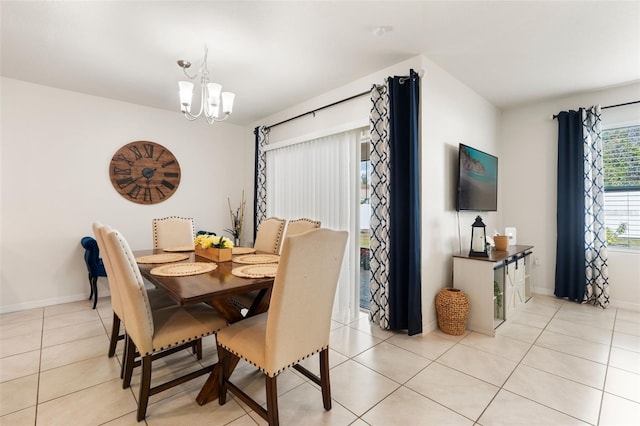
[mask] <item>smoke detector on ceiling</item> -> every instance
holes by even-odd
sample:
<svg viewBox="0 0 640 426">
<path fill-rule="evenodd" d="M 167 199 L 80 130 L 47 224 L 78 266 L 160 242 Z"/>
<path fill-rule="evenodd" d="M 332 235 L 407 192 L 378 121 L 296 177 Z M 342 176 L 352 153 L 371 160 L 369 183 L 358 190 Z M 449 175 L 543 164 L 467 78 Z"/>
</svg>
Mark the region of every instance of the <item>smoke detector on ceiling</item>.
<svg viewBox="0 0 640 426">
<path fill-rule="evenodd" d="M 373 34 L 379 37 L 381 37 L 385 35 L 387 33 L 391 31 L 392 31 L 393 28 L 390 26 L 376 26 L 372 31 Z"/>
</svg>

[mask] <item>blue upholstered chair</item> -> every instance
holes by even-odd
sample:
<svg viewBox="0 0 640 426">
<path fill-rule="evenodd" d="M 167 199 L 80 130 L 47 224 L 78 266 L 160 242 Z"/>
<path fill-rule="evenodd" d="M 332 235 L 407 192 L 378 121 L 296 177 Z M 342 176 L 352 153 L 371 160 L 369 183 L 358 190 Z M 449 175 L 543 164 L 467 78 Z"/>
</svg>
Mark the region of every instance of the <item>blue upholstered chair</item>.
<svg viewBox="0 0 640 426">
<path fill-rule="evenodd" d="M 81 244 L 85 251 L 84 258 L 87 268 L 90 287 L 90 294 L 89 299 L 94 298 L 93 306 L 94 310 L 96 307 L 98 296 L 97 283 L 98 277 L 107 277 L 103 262 L 99 255 L 99 249 L 96 240 L 92 237 L 86 236 L 81 239 Z"/>
</svg>

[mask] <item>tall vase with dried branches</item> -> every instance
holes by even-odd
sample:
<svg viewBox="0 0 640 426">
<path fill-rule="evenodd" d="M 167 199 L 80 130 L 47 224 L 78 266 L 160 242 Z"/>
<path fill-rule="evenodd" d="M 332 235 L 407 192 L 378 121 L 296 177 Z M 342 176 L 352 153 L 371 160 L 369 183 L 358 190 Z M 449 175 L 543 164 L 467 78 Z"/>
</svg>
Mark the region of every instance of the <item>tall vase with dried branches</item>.
<svg viewBox="0 0 640 426">
<path fill-rule="evenodd" d="M 246 203 L 244 190 L 243 189 L 240 205 L 235 211 L 231 206 L 230 196 L 228 198 L 228 202 L 231 224 L 230 228 L 225 229 L 225 232 L 228 232 L 234 239 L 234 246 L 240 246 L 240 240 L 242 232 L 243 222 L 244 224 L 245 207 Z"/>
</svg>

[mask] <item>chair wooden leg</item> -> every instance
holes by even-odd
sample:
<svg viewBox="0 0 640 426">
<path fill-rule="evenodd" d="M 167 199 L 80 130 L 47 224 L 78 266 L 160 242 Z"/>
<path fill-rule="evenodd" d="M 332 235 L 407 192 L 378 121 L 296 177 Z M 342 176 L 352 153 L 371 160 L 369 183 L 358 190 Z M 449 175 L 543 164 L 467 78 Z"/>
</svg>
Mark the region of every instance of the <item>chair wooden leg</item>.
<svg viewBox="0 0 640 426">
<path fill-rule="evenodd" d="M 126 341 L 125 358 L 125 366 L 123 382 L 123 389 L 129 388 L 131 381 L 132 375 L 136 353 L 136 348 L 134 343 L 132 339 L 126 336 L 125 341 Z"/>
<path fill-rule="evenodd" d="M 142 358 L 142 371 L 140 388 L 139 393 L 139 399 L 137 417 L 138 422 L 142 421 L 146 416 L 146 411 L 150 394 L 151 374 L 152 355 L 148 355 L 143 357 Z"/>
<path fill-rule="evenodd" d="M 219 405 L 223 405 L 226 403 L 227 389 L 227 381 L 230 375 L 230 358 L 231 358 L 224 348 L 218 345 L 217 348 L 219 368 L 219 384 L 218 399 Z"/>
<path fill-rule="evenodd" d="M 121 364 L 121 369 L 120 376 L 121 380 L 124 380 L 125 367 L 126 363 L 127 355 L 127 339 L 126 332 L 124 336 L 123 335 L 124 340 L 123 347 L 123 354 Z"/>
<path fill-rule="evenodd" d="M 120 322 L 121 324 L 120 318 L 113 312 L 113 321 L 109 347 L 108 356 L 109 358 L 114 357 L 117 344 L 119 338 Z"/>
<path fill-rule="evenodd" d="M 193 349 L 192 349 L 194 354 L 196 354 L 197 358 L 197 360 L 201 360 L 202 358 L 202 339 L 198 339 L 194 344 Z"/>
<path fill-rule="evenodd" d="M 277 396 L 277 376 L 273 377 L 265 376 L 266 395 L 267 403 L 267 419 L 269 426 L 275 426 L 279 425 L 278 407 Z"/>
<path fill-rule="evenodd" d="M 330 388 L 329 365 L 329 352 L 328 347 L 320 352 L 319 356 L 320 360 L 320 375 L 322 395 L 323 399 L 323 403 L 325 410 L 331 410 L 331 392 Z"/>
<path fill-rule="evenodd" d="M 214 372 L 218 370 L 218 399 L 219 405 L 225 405 L 227 391 L 231 392 L 257 414 L 266 420 L 270 426 L 277 426 L 279 422 L 277 395 L 277 378 L 265 375 L 265 383 L 267 406 L 267 410 L 233 383 L 228 380 L 239 359 L 237 356 L 218 345 L 218 364 Z"/>
</svg>

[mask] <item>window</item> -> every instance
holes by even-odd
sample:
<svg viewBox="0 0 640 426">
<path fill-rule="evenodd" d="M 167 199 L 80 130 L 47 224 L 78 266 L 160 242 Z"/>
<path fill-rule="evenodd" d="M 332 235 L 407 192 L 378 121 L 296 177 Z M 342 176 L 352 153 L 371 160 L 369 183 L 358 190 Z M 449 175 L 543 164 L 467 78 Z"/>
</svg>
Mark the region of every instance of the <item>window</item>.
<svg viewBox="0 0 640 426">
<path fill-rule="evenodd" d="M 356 128 L 310 139 L 302 138 L 296 142 L 285 141 L 271 143 L 265 148 L 266 156 L 266 215 L 290 219 L 305 217 L 320 221 L 323 228 L 342 230 L 348 230 L 351 236 L 357 235 L 357 191 L 359 174 L 357 161 L 358 133 Z M 357 271 L 357 239 L 350 238 L 345 256 L 334 303 L 333 318 L 337 321 L 346 323 L 357 319 L 359 313 L 356 283 Z"/>
<path fill-rule="evenodd" d="M 631 125 L 605 129 L 602 132 L 603 141 L 605 200 L 605 218 L 608 246 L 613 247 L 624 247 L 640 250 L 640 125 Z"/>
</svg>

